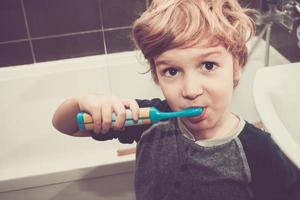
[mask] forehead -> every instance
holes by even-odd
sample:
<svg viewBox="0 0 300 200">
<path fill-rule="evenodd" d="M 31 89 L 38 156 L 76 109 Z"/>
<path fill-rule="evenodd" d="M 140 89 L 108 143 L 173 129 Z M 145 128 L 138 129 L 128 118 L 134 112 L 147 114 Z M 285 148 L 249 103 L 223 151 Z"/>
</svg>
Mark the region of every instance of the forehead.
<svg viewBox="0 0 300 200">
<path fill-rule="evenodd" d="M 217 56 L 221 56 L 230 55 L 228 51 L 225 49 L 223 45 L 219 44 L 213 44 L 213 45 L 206 41 L 205 42 L 194 45 L 193 46 L 185 47 L 171 49 L 164 52 L 158 56 L 154 59 L 156 64 L 157 64 L 162 61 L 169 60 L 176 60 L 186 58 L 194 58 L 212 56 L 212 55 Z"/>
</svg>

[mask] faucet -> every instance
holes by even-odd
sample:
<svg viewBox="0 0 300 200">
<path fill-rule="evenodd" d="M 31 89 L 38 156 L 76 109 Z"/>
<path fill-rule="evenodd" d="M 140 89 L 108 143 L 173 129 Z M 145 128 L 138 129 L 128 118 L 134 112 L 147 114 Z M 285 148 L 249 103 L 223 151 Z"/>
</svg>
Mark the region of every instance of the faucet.
<svg viewBox="0 0 300 200">
<path fill-rule="evenodd" d="M 294 28 L 298 29 L 296 28 L 298 27 L 294 27 L 297 23 L 295 22 L 300 21 L 300 1 L 297 2 L 296 0 L 284 0 L 282 4 L 282 9 L 281 14 L 282 12 L 282 19 L 281 24 L 288 29 L 289 32 L 292 32 Z"/>
<path fill-rule="evenodd" d="M 249 52 L 249 56 L 251 56 L 258 44 L 261 39 L 265 36 L 266 45 L 265 52 L 265 58 L 264 65 L 269 67 L 269 59 L 270 37 L 273 24 L 279 24 L 285 27 L 290 32 L 297 28 L 298 43 L 298 47 L 300 48 L 300 22 L 300 7 L 300 0 L 265 0 L 263 3 L 263 0 L 260 0 L 260 4 L 262 5 L 266 2 L 267 11 L 258 16 L 254 20 L 257 25 L 265 25 L 261 31 L 258 35 L 257 39 L 252 47 Z M 298 23 L 298 27 L 297 27 L 297 23 Z"/>
</svg>

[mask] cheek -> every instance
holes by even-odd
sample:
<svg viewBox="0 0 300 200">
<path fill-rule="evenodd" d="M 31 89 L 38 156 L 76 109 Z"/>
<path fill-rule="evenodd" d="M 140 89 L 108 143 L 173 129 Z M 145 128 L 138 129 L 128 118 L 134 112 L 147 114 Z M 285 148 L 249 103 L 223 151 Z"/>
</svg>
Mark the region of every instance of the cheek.
<svg viewBox="0 0 300 200">
<path fill-rule="evenodd" d="M 179 96 L 180 91 L 179 87 L 174 87 L 174 84 L 165 84 L 159 83 L 160 88 L 169 105 L 172 109 L 172 110 L 176 110 L 176 106 L 179 100 Z"/>
<path fill-rule="evenodd" d="M 227 78 L 220 79 L 219 81 L 212 83 L 211 83 L 210 87 L 209 94 L 212 99 L 214 105 L 218 108 L 220 108 L 227 107 L 231 100 L 233 91 L 233 83 L 232 76 L 227 77 Z"/>
<path fill-rule="evenodd" d="M 166 99 L 172 99 L 176 97 L 177 95 L 176 96 L 177 92 L 176 89 L 170 85 L 167 85 L 161 84 L 159 85 L 163 94 Z"/>
</svg>

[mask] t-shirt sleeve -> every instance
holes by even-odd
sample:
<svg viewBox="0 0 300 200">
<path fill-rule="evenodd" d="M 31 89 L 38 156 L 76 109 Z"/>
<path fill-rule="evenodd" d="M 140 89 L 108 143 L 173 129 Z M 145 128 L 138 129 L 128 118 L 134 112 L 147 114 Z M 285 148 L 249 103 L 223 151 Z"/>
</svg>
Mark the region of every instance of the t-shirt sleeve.
<svg viewBox="0 0 300 200">
<path fill-rule="evenodd" d="M 97 134 L 93 132 L 92 134 L 92 138 L 99 141 L 104 141 L 108 140 L 117 139 L 122 143 L 125 143 L 130 144 L 134 142 L 138 142 L 140 139 L 143 132 L 151 126 L 152 125 L 140 125 L 136 126 L 131 126 L 125 127 L 125 129 L 121 131 L 111 130 L 105 134 Z M 140 108 L 145 107 L 155 107 L 159 110 L 165 112 L 170 111 L 170 109 L 166 101 L 167 100 L 162 100 L 158 98 L 153 98 L 155 99 L 148 100 L 144 100 L 136 99 L 137 102 Z"/>
<path fill-rule="evenodd" d="M 268 149 L 269 159 L 265 161 L 268 162 L 269 168 L 268 175 L 269 173 L 269 185 L 268 189 L 271 195 L 273 200 L 300 200 L 300 182 L 299 171 L 284 155 L 280 150 L 270 136 L 269 138 L 269 143 L 270 145 Z"/>
<path fill-rule="evenodd" d="M 245 128 L 239 137 L 241 140 L 247 158 L 251 173 L 251 181 L 250 186 L 252 189 L 256 200 L 300 200 L 300 182 L 299 172 L 296 168 L 284 155 L 281 151 L 278 146 L 273 140 L 270 134 L 263 131 L 259 129 L 248 123 L 247 122 Z"/>
</svg>

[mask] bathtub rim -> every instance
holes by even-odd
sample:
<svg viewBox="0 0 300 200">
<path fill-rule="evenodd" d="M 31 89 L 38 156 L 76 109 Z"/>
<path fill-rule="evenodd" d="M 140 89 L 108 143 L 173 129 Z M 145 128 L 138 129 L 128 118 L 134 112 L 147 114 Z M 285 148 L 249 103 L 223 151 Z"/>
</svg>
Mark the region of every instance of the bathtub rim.
<svg viewBox="0 0 300 200">
<path fill-rule="evenodd" d="M 127 155 L 118 162 L 108 162 L 104 164 L 85 167 L 79 167 L 72 169 L 62 170 L 44 173 L 38 173 L 29 175 L 25 174 L 22 176 L 15 177 L 0 180 L 0 193 L 13 191 L 18 190 L 22 190 L 36 187 L 40 187 L 53 184 L 57 184 L 82 180 L 94 178 L 100 178 L 106 176 L 110 176 L 118 174 L 127 173 L 133 173 L 135 170 L 135 155 Z"/>
<path fill-rule="evenodd" d="M 51 184 L 56 184 L 84 179 L 95 178 L 123 173 L 134 172 L 135 154 L 124 156 L 117 161 L 114 159 L 110 162 L 101 163 L 84 167 L 81 166 L 70 169 L 62 170 L 62 168 L 44 173 L 37 172 L 37 173 L 14 174 L 0 177 L 0 193 L 18 190 L 21 190 L 34 187 L 38 187 Z M 121 62 L 125 64 L 134 64 L 138 63 L 137 56 L 140 51 L 129 51 L 127 52 L 122 52 L 104 55 L 98 55 L 66 59 L 36 63 L 4 67 L 0 68 L 0 81 L 7 81 L 17 79 L 32 78 L 51 74 L 78 70 L 82 69 L 82 63 L 89 63 L 89 66 L 86 66 L 86 69 L 90 69 L 106 67 L 119 64 Z M 111 156 L 116 157 L 116 149 L 111 149 Z M 121 143 L 120 148 L 124 147 Z M 63 64 L 64 68 L 60 68 Z M 119 142 L 115 139 L 114 142 Z M 36 72 L 32 74 L 31 72 Z"/>
</svg>

